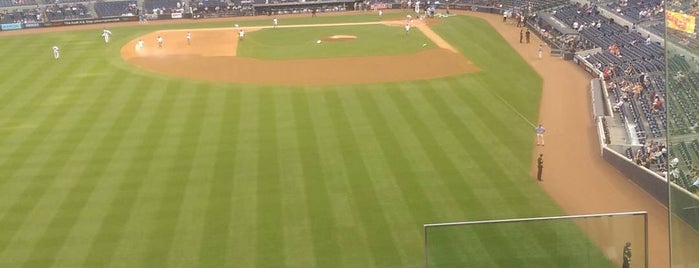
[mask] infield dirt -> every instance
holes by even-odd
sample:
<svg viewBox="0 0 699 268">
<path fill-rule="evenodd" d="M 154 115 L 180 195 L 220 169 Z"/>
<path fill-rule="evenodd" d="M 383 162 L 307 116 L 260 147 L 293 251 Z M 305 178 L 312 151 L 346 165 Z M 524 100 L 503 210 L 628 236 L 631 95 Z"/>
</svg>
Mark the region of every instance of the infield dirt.
<svg viewBox="0 0 699 268">
<path fill-rule="evenodd" d="M 261 84 L 300 85 L 328 85 L 389 82 L 430 79 L 460 75 L 478 71 L 477 67 L 457 51 L 422 22 L 415 22 L 414 25 L 436 44 L 438 48 L 425 49 L 417 53 L 408 55 L 348 57 L 313 59 L 279 60 L 263 60 L 236 56 L 236 49 L 240 41 L 237 37 L 238 28 L 198 29 L 192 31 L 193 40 L 190 46 L 184 37 L 187 30 L 158 31 L 142 36 L 127 43 L 121 50 L 122 58 L 142 69 L 179 77 L 212 81 Z M 162 36 L 165 41 L 162 47 L 158 47 L 155 41 L 157 36 Z M 135 47 L 138 39 L 144 40 L 145 46 L 139 49 Z M 387 25 L 396 26 L 399 32 L 401 23 L 395 22 L 383 22 Z M 240 28 L 248 32 L 259 30 L 264 27 Z M 287 27 L 305 27 L 304 25 L 286 26 Z M 343 38 L 349 42 L 353 38 Z"/>
</svg>

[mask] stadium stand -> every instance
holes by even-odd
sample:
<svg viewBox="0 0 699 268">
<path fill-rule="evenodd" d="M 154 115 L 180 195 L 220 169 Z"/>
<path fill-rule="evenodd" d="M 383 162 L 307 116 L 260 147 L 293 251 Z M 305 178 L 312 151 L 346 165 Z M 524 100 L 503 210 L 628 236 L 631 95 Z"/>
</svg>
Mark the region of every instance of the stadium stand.
<svg viewBox="0 0 699 268">
<path fill-rule="evenodd" d="M 595 11 L 597 7 L 593 5 L 572 4 L 552 9 L 549 14 L 579 32 L 575 39 L 568 40 L 576 51 L 588 51 L 582 59 L 602 73 L 616 119 L 627 125 L 629 130 L 634 133 L 640 146 L 625 147 L 619 152 L 638 164 L 669 178 L 678 185 L 689 190 L 699 190 L 699 169 L 695 165 L 699 159 L 699 140 L 695 139 L 699 126 L 697 115 L 699 108 L 699 72 L 694 57 L 682 55 L 674 55 L 668 59 L 667 70 L 665 64 L 665 50 L 660 44 L 651 40 L 650 36 L 645 36 L 636 30 L 637 25 L 655 33 L 665 33 L 664 24 L 653 21 L 665 16 L 657 1 L 627 4 L 621 2 L 609 4 L 603 8 L 610 8 L 633 23 L 631 29 L 615 22 Z M 699 48 L 699 42 L 689 34 L 673 30 L 667 30 L 669 35 L 681 35 L 688 40 L 684 45 L 694 49 Z M 682 137 L 686 135 L 687 139 L 668 146 L 663 142 L 668 134 Z M 672 102 L 677 108 L 666 108 L 665 102 Z M 665 90 L 665 84 L 673 90 Z"/>
<path fill-rule="evenodd" d="M 628 0 L 623 0 L 611 3 L 606 6 L 608 9 L 616 13 L 625 17 L 630 21 L 634 23 L 638 23 L 649 20 L 657 20 L 661 21 L 664 17 L 664 12 L 663 1 L 658 0 L 642 1 L 634 1 L 630 3 Z"/>
<path fill-rule="evenodd" d="M 81 3 L 72 3 L 68 4 L 57 4 L 47 5 L 44 9 L 44 13 L 48 21 L 55 21 L 68 20 L 90 18 L 92 17 L 88 7 Z"/>
<path fill-rule="evenodd" d="M 170 14 L 174 12 L 184 13 L 188 9 L 188 5 L 185 1 L 173 0 L 145 0 L 143 3 L 145 12 L 149 14 L 153 14 L 164 15 Z"/>
<path fill-rule="evenodd" d="M 37 4 L 38 3 L 34 0 L 0 0 L 0 7 L 4 7 L 23 6 L 36 6 Z"/>
<path fill-rule="evenodd" d="M 116 1 L 114 2 L 96 2 L 94 6 L 95 11 L 98 17 L 115 17 L 129 15 L 127 16 L 138 15 L 139 11 L 136 1 Z"/>
<path fill-rule="evenodd" d="M 36 22 L 41 21 L 41 13 L 35 9 L 16 9 L 13 11 L 8 11 L 6 10 L 0 13 L 0 23 L 25 23 Z"/>
<path fill-rule="evenodd" d="M 195 0 L 190 3 L 195 18 L 203 17 L 204 18 L 209 17 L 232 16 L 245 16 L 254 14 L 253 7 L 250 1 L 243 1 L 237 0 L 233 2 L 214 0 Z"/>
</svg>

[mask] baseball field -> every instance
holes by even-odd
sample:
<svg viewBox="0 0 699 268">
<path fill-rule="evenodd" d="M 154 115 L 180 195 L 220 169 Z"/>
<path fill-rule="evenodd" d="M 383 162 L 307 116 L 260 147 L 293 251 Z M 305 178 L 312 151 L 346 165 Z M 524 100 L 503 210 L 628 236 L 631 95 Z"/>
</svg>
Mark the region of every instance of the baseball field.
<svg viewBox="0 0 699 268">
<path fill-rule="evenodd" d="M 484 20 L 460 15 L 424 23 L 404 33 L 401 13 L 387 16 L 363 15 L 281 19 L 279 28 L 270 29 L 271 19 L 113 27 L 110 44 L 103 43 L 99 28 L 0 37 L 0 236 L 0 266 L 13 267 L 422 267 L 424 223 L 560 215 L 564 213 L 531 176 L 534 125 L 537 121 L 543 79 Z M 523 258 L 516 267 L 564 267 L 572 262 L 548 236 L 556 236 L 536 228 L 517 228 L 508 233 L 472 234 L 481 239 L 465 241 L 472 255 L 453 258 L 478 258 L 485 268 L 504 265 L 497 255 L 540 256 L 535 259 Z M 608 264 L 599 251 L 587 252 L 595 268 Z M 573 225 L 565 232 L 570 240 L 588 241 Z M 55 44 L 61 48 L 61 58 L 55 61 L 50 51 Z M 162 48 L 154 42 L 157 35 L 166 37 Z M 142 51 L 133 46 L 138 39 L 146 40 Z M 248 31 L 242 41 L 236 37 L 240 28 Z M 183 38 L 186 31 L 193 33 L 191 45 Z M 457 246 L 453 240 L 446 250 Z"/>
</svg>

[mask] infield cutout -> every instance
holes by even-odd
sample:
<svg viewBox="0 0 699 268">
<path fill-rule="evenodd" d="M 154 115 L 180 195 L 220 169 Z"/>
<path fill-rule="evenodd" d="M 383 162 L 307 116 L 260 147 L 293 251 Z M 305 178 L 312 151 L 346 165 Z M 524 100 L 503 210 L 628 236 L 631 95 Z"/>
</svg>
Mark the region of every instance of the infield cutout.
<svg viewBox="0 0 699 268">
<path fill-rule="evenodd" d="M 159 31 L 147 34 L 131 41 L 121 48 L 122 59 L 140 68 L 164 74 L 191 79 L 223 82 L 288 85 L 329 85 L 392 82 L 432 79 L 466 74 L 478 71 L 477 67 L 423 24 L 416 26 L 440 48 L 425 48 L 414 54 L 404 55 L 278 60 L 263 60 L 237 56 L 238 32 L 241 28 L 247 33 L 267 27 L 191 29 Z M 358 37 L 350 35 L 334 35 L 322 38 L 326 41 L 351 41 Z M 341 24 L 316 25 L 298 25 L 285 27 L 310 27 L 337 26 Z M 191 32 L 193 37 L 190 45 L 185 38 L 187 31 Z M 164 40 L 162 47 L 157 46 L 156 37 L 162 36 Z M 396 22 L 375 22 L 384 24 L 399 27 Z M 349 23 L 340 25 L 360 25 L 373 23 Z M 137 47 L 138 40 L 143 40 L 143 47 Z"/>
</svg>

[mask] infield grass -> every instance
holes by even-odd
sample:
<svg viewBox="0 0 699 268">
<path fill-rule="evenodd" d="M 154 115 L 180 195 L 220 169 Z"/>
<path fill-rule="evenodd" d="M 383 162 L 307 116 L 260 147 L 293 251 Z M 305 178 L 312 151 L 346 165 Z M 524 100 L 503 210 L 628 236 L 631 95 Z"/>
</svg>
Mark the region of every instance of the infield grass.
<svg viewBox="0 0 699 268">
<path fill-rule="evenodd" d="M 484 21 L 458 16 L 446 20 L 434 29 L 481 68 L 481 73 L 443 79 L 400 83 L 336 86 L 261 86 L 197 82 L 159 75 L 133 68 L 119 58 L 119 47 L 136 36 L 158 28 L 189 27 L 180 25 L 112 28 L 113 42 L 105 47 L 97 30 L 0 37 L 0 197 L 0 267 L 385 267 L 419 267 L 423 261 L 422 223 L 555 215 L 563 213 L 529 176 L 533 134 L 542 80 Z M 565 266 L 565 259 L 556 257 L 546 239 L 521 234 L 536 233 L 526 229 L 467 242 L 477 253 L 501 248 L 545 255 L 547 265 Z M 312 21 L 328 23 L 374 19 L 367 16 L 317 17 Z M 496 267 L 499 261 L 481 253 L 466 257 L 483 259 L 483 267 Z M 55 44 L 62 48 L 62 59 L 53 61 L 50 48 Z M 279 23 L 307 24 L 311 18 L 283 19 Z M 540 262 L 521 261 L 521 267 L 539 267 Z M 571 232 L 570 239 L 587 240 L 578 232 Z M 228 23 L 199 24 L 198 28 L 232 24 Z M 288 37 L 290 44 L 306 42 Z M 266 20 L 244 24 L 266 24 Z"/>
<path fill-rule="evenodd" d="M 402 27 L 381 25 L 355 25 L 353 26 L 338 26 L 264 29 L 247 34 L 245 40 L 239 43 L 238 50 L 239 56 L 271 60 L 322 58 L 369 56 L 414 54 L 424 49 L 436 47 L 422 32 L 414 28 L 407 35 Z M 357 37 L 356 39 L 341 41 L 324 41 L 317 43 L 316 41 L 335 35 L 345 35 Z"/>
</svg>

